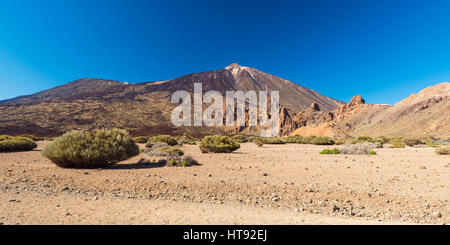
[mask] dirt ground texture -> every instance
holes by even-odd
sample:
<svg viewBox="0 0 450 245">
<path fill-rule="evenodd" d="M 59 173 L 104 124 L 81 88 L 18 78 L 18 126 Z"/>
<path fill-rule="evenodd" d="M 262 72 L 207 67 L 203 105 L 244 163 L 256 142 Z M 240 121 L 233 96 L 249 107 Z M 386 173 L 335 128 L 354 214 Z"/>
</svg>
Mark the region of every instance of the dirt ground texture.
<svg viewBox="0 0 450 245">
<path fill-rule="evenodd" d="M 433 148 L 376 149 L 377 155 L 319 155 L 320 150 L 330 147 L 322 146 L 293 144 L 279 145 L 265 145 L 259 149 L 254 143 L 244 143 L 236 152 L 228 154 L 202 154 L 197 145 L 186 145 L 182 147 L 185 154 L 193 156 L 201 165 L 189 167 L 170 167 L 157 164 L 157 159 L 142 153 L 136 157 L 104 169 L 64 169 L 58 167 L 39 154 L 48 142 L 38 142 L 39 148 L 29 152 L 0 153 L 0 224 L 307 224 L 448 224 L 450 220 L 450 156 L 435 154 Z"/>
</svg>

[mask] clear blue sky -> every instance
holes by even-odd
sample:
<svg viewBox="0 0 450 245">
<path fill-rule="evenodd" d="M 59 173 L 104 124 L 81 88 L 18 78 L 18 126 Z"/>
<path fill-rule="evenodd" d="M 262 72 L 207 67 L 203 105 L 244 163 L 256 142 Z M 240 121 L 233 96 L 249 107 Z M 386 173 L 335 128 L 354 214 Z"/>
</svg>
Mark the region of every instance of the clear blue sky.
<svg viewBox="0 0 450 245">
<path fill-rule="evenodd" d="M 0 100 L 37 92 L 85 77 L 101 78 L 132 82 L 166 80 L 190 73 L 220 69 L 234 62 L 259 69 L 295 82 L 331 97 L 346 101 L 358 93 L 362 94 L 368 103 L 394 103 L 428 86 L 450 80 L 450 1 L 380 1 L 359 0 L 311 1 L 234 1 L 199 1 L 195 0 L 177 1 L 163 0 L 159 1 L 67 0 L 15 0 L 0 2 Z"/>
</svg>

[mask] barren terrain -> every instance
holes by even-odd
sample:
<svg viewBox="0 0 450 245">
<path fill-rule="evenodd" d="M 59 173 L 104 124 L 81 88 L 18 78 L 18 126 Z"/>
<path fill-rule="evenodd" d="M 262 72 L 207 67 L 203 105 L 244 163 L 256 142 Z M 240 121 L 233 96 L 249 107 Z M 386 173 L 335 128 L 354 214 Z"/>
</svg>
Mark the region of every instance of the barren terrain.
<svg viewBox="0 0 450 245">
<path fill-rule="evenodd" d="M 448 224 L 450 217 L 450 156 L 435 155 L 434 148 L 376 149 L 378 155 L 370 156 L 332 155 L 319 155 L 320 150 L 328 147 L 321 146 L 293 144 L 279 145 L 265 145 L 261 149 L 252 143 L 244 143 L 239 150 L 230 154 L 202 154 L 197 145 L 187 145 L 182 147 L 185 153 L 194 157 L 201 165 L 190 167 L 172 167 L 157 165 L 156 160 L 144 154 L 106 169 L 61 169 L 39 154 L 48 142 L 40 142 L 36 150 L 28 152 L 0 153 L 0 224 L 424 224 Z"/>
</svg>

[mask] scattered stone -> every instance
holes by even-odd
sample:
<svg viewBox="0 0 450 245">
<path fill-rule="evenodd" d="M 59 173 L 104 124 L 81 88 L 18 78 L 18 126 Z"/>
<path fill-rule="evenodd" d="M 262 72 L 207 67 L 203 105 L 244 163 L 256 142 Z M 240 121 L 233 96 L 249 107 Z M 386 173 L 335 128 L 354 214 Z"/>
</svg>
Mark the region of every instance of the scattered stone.
<svg viewBox="0 0 450 245">
<path fill-rule="evenodd" d="M 332 210 L 333 213 L 340 210 L 340 209 L 337 205 L 333 205 Z"/>
</svg>

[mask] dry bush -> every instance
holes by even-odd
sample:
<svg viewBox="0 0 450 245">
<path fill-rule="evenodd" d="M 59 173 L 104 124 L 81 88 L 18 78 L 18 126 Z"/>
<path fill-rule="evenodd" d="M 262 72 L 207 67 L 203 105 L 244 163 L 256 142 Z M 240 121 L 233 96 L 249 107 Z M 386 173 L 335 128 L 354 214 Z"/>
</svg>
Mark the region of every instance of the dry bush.
<svg viewBox="0 0 450 245">
<path fill-rule="evenodd" d="M 284 142 L 281 138 L 272 137 L 274 138 L 263 138 L 263 143 L 266 144 L 285 144 L 285 140 Z"/>
<path fill-rule="evenodd" d="M 28 138 L 24 137 L 19 137 L 1 136 L 0 141 L 0 152 L 5 152 L 26 151 L 30 151 L 36 148 L 37 144 L 32 140 Z"/>
<path fill-rule="evenodd" d="M 401 141 L 408 146 L 412 147 L 416 145 L 421 144 L 421 140 L 417 138 L 411 137 L 407 137 L 409 138 L 405 138 Z"/>
<path fill-rule="evenodd" d="M 281 138 L 281 140 L 282 140 L 286 143 L 294 143 L 301 144 L 303 142 L 303 138 L 304 137 L 300 136 L 294 135 L 296 136 L 289 136 Z"/>
<path fill-rule="evenodd" d="M 333 139 L 327 136 L 318 136 L 311 140 L 311 144 L 318 145 L 334 145 L 335 143 Z"/>
<path fill-rule="evenodd" d="M 66 168 L 93 168 L 104 167 L 130 158 L 139 154 L 139 149 L 127 132 L 125 130 L 117 129 L 108 130 L 102 129 L 94 132 L 78 131 L 72 131 L 67 133 L 62 136 L 55 139 L 45 148 L 42 154 L 58 166 Z"/>
<path fill-rule="evenodd" d="M 369 155 L 372 150 L 372 149 L 376 148 L 376 144 L 368 142 L 364 142 L 362 143 L 350 144 L 346 144 L 339 147 L 339 149 L 341 152 L 341 154 L 354 155 Z"/>
<path fill-rule="evenodd" d="M 137 136 L 139 137 L 134 137 L 133 140 L 135 143 L 139 143 L 144 144 L 148 142 L 150 138 L 145 136 Z"/>
<path fill-rule="evenodd" d="M 435 152 L 440 155 L 450 155 L 450 145 L 446 145 L 448 146 L 442 146 L 435 149 Z"/>
<path fill-rule="evenodd" d="M 405 148 L 405 145 L 400 138 L 394 138 L 392 139 L 388 142 L 392 145 L 389 147 L 394 148 Z"/>
<path fill-rule="evenodd" d="M 240 144 L 226 136 L 222 136 L 216 135 L 214 136 L 207 136 L 202 139 L 200 146 L 199 146 L 203 154 L 204 153 L 212 152 L 217 153 L 230 153 L 240 148 Z"/>
<path fill-rule="evenodd" d="M 171 146 L 177 145 L 178 143 L 177 139 L 169 135 L 161 135 L 153 137 L 149 140 L 152 142 L 163 142 Z"/>
<path fill-rule="evenodd" d="M 258 147 L 262 147 L 264 143 L 264 141 L 262 139 L 258 138 L 257 138 L 253 140 L 253 144 L 254 142 Z"/>
</svg>

